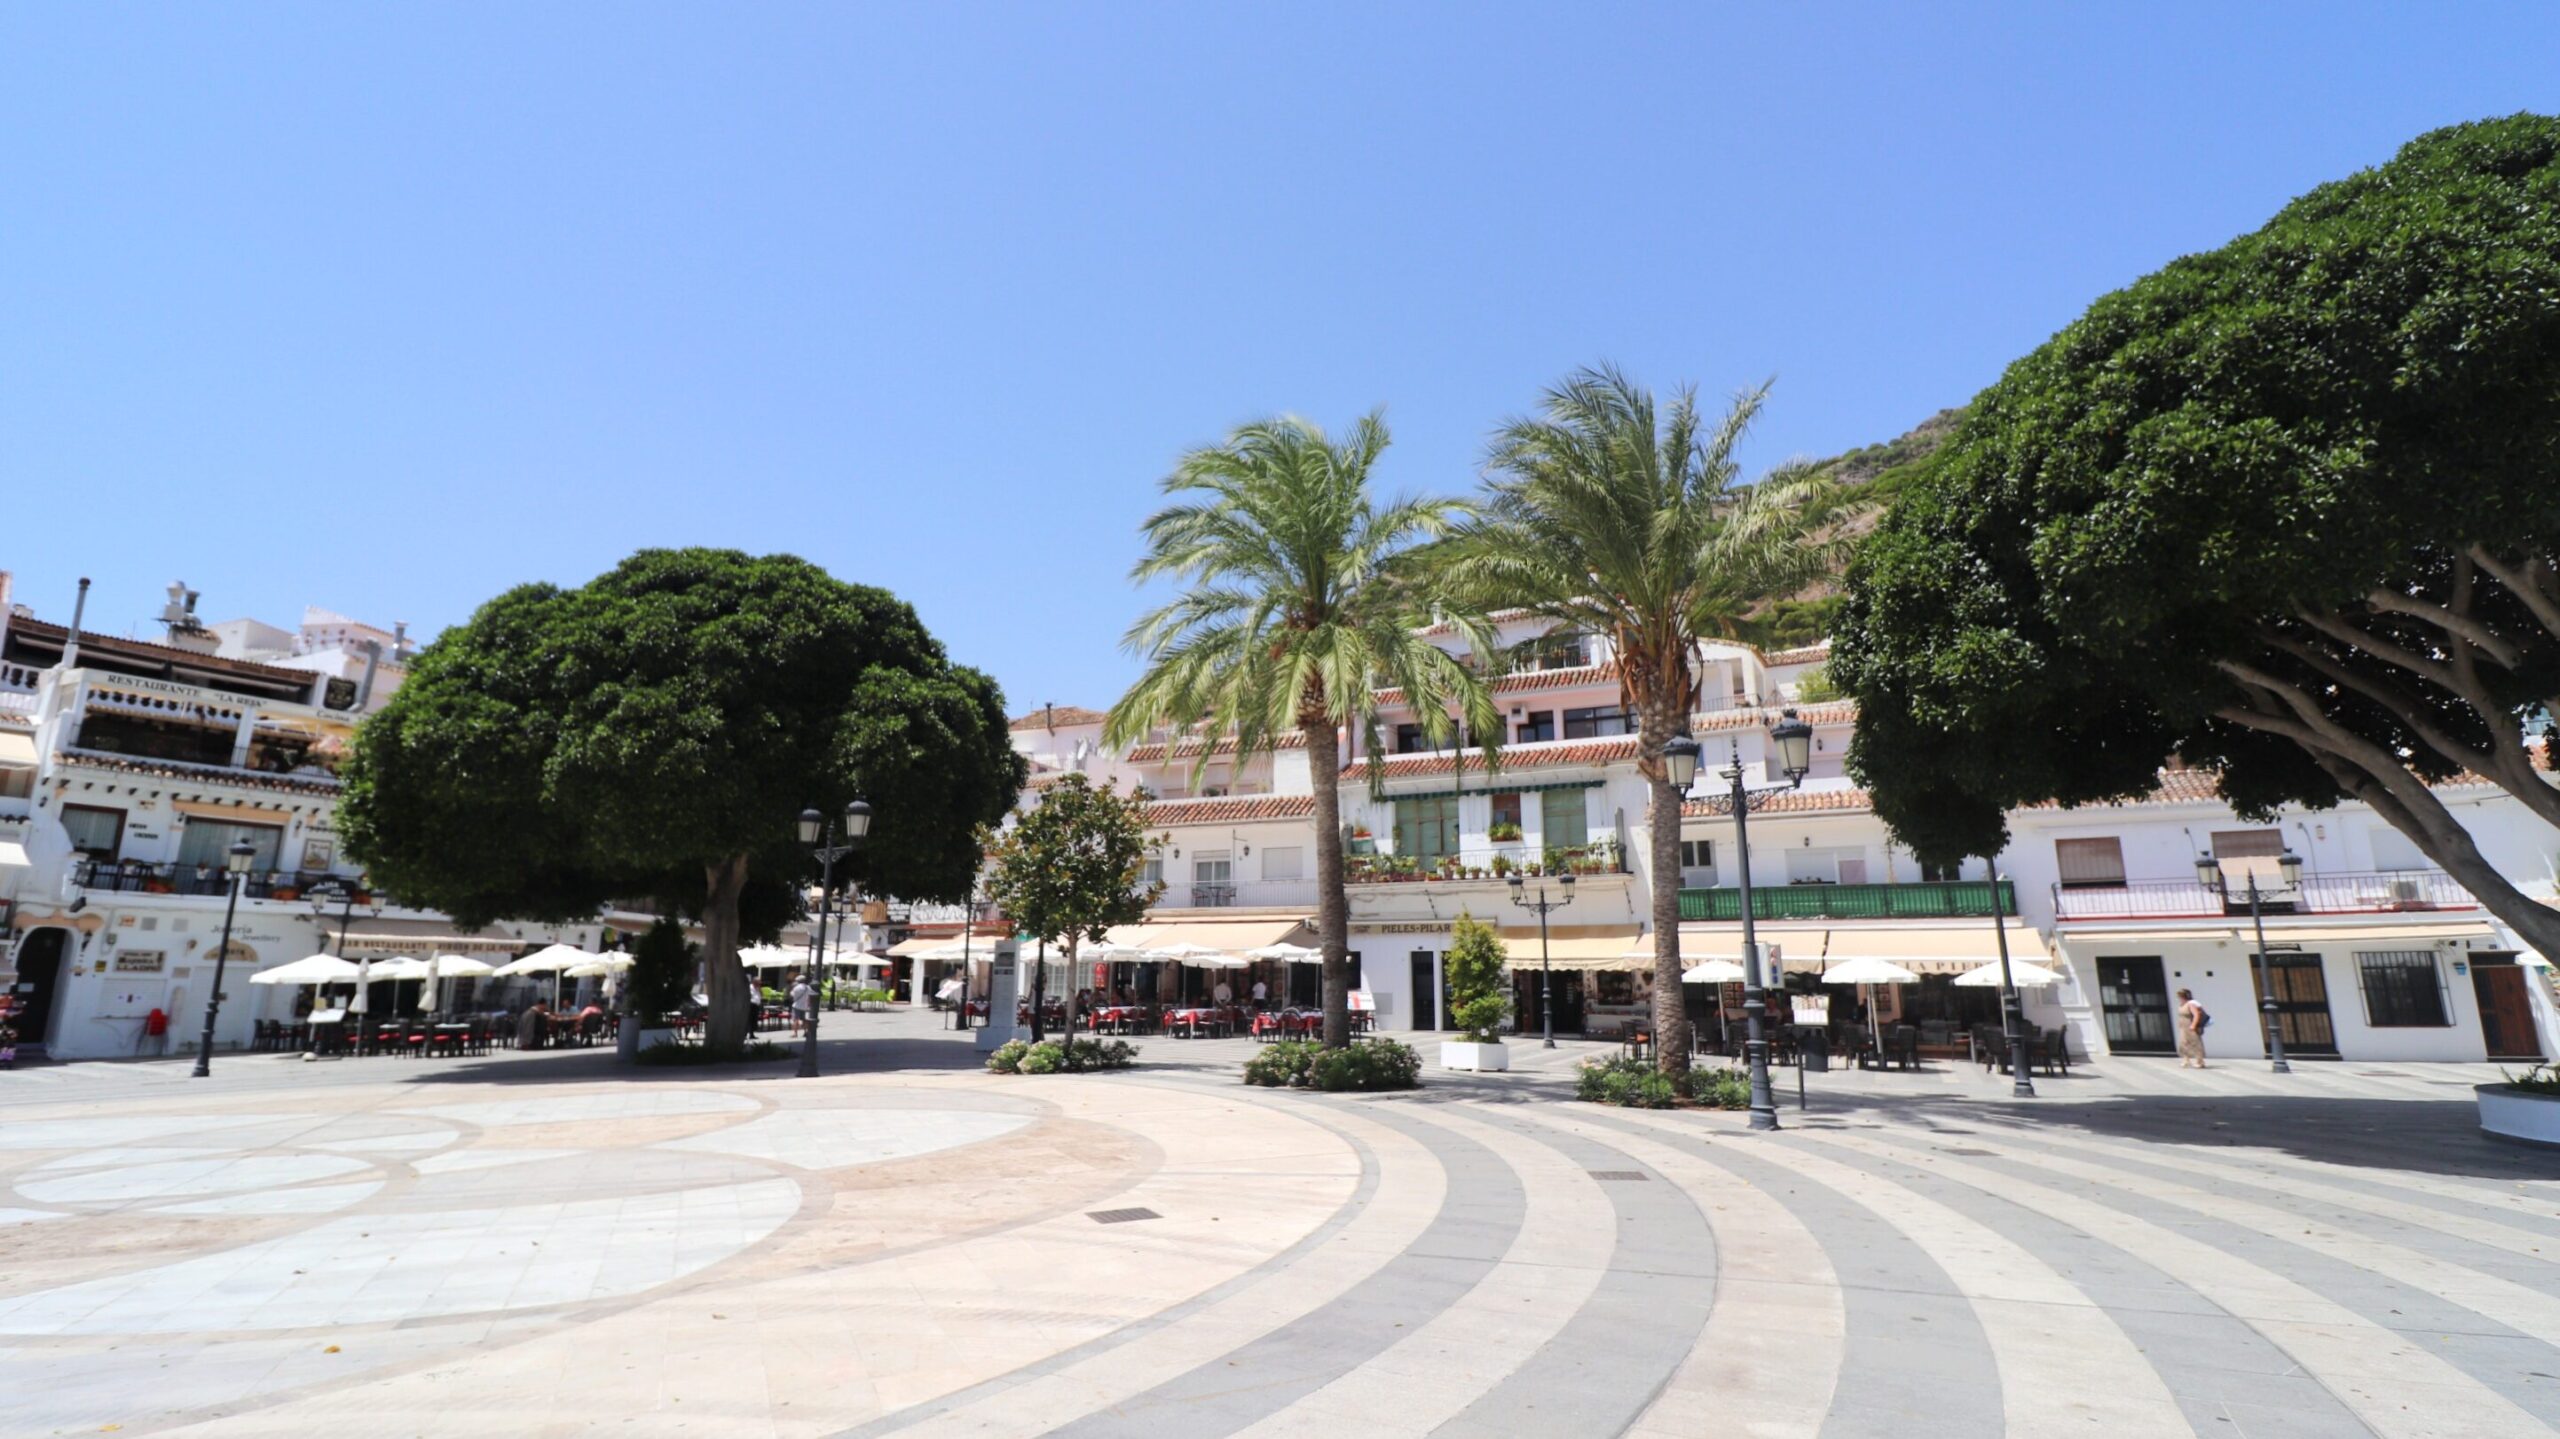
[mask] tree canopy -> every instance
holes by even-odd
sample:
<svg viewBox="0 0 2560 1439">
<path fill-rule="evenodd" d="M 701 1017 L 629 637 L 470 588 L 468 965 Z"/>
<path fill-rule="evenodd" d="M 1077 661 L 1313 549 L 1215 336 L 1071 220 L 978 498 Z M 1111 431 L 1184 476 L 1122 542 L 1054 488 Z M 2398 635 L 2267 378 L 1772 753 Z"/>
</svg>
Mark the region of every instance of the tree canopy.
<svg viewBox="0 0 2560 1439">
<path fill-rule="evenodd" d="M 1986 390 L 1859 553 L 1829 672 L 1862 706 L 1849 763 L 1899 836 L 1932 858 L 1997 848 L 2004 809 L 2032 801 L 2094 802 L 2146 793 L 2168 756 L 2210 771 L 2243 813 L 2363 800 L 2518 926 L 2554 939 L 2555 917 L 2497 877 L 2427 784 L 2471 770 L 2560 822 L 2560 800 L 2534 765 L 2528 731 L 2560 686 L 2560 120 L 2522 115 L 2427 133 L 2385 164 L 2313 190 L 2258 230 L 2110 294 Z"/>
<path fill-rule="evenodd" d="M 1007 811 L 1024 778 L 993 681 L 949 660 L 909 606 L 883 590 L 841 582 L 801 559 L 709 549 L 644 550 L 581 588 L 529 584 L 499 596 L 422 650 L 390 703 L 358 729 L 339 818 L 350 849 L 390 891 L 474 925 L 505 917 L 572 920 L 615 898 L 654 898 L 703 916 L 716 1041 L 743 983 L 733 955 L 741 933 L 770 935 L 795 912 L 813 863 L 796 839 L 795 818 L 808 806 L 831 814 L 859 793 L 876 813 L 869 843 L 838 868 L 872 893 L 943 902 L 965 899 L 979 859 L 977 829 Z"/>
<path fill-rule="evenodd" d="M 1020 934 L 1060 947 L 1071 964 L 1083 943 L 1101 943 L 1113 925 L 1141 922 L 1164 885 L 1144 879 L 1149 850 L 1143 794 L 1094 785 L 1083 773 L 1069 772 L 1048 788 L 1011 829 L 992 839 L 988 897 Z M 1040 1027 L 1040 995 L 1034 995 L 1035 1035 Z"/>
</svg>

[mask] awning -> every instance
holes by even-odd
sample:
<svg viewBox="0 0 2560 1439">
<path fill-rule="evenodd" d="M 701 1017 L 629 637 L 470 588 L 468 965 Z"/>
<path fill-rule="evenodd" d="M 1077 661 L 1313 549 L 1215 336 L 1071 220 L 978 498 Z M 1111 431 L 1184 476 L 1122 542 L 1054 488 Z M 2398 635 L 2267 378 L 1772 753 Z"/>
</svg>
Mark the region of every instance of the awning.
<svg viewBox="0 0 2560 1439">
<path fill-rule="evenodd" d="M 0 840 L 0 869 L 26 867 L 31 863 L 22 843 L 11 840 Z"/>
<path fill-rule="evenodd" d="M 1553 969 L 1579 972 L 1651 970 L 1651 957 L 1632 954 L 1642 942 L 1643 930 L 1634 926 L 1564 926 L 1550 928 L 1543 948 L 1537 928 L 1506 927 L 1498 931 L 1506 947 L 1508 967 L 1517 970 Z"/>
<path fill-rule="evenodd" d="M 350 954 L 361 951 L 422 954 L 427 952 L 452 953 L 514 953 L 526 947 L 528 941 L 504 936 L 463 936 L 447 934 L 397 934 L 354 932 L 348 936 L 344 949 Z"/>
<path fill-rule="evenodd" d="M 1266 917 L 1253 919 L 1156 922 L 1117 926 L 1109 931 L 1108 943 L 1139 948 L 1157 948 L 1180 942 L 1231 953 L 1284 942 L 1309 943 L 1307 927 L 1299 919 Z"/>
<path fill-rule="evenodd" d="M 1990 925 L 1971 924 L 1945 927 L 1899 926 L 1761 929 L 1762 943 L 1775 945 L 1788 972 L 1815 973 L 1850 959 L 1879 959 L 1922 975 L 1956 975 L 1999 960 L 1998 942 Z M 1683 926 L 1683 963 L 1708 958 L 1739 959 L 1739 928 L 1726 926 Z M 2042 937 L 2029 925 L 2013 920 L 2005 931 L 2011 958 L 2049 965 L 2049 951 Z"/>
<path fill-rule="evenodd" d="M 36 767 L 38 760 L 32 734 L 14 729 L 0 729 L 0 766 L 15 767 Z"/>
<path fill-rule="evenodd" d="M 2406 941 L 2430 944 L 2440 941 L 2499 941 L 2496 929 L 2482 920 L 2449 920 L 2391 925 L 2364 924 L 2348 926 L 2269 922 L 2266 933 L 2269 945 L 2294 945 L 2311 952 L 2335 944 L 2369 944 L 2392 941 Z M 2255 947 L 2253 928 L 2245 922 L 2222 926 L 2094 932 L 2085 930 L 2064 930 L 2058 938 L 2067 947 L 2083 953 L 2095 948 L 2139 947 L 2174 941 L 2232 941 Z"/>
<path fill-rule="evenodd" d="M 962 942 L 961 936 L 954 934 L 942 936 L 915 936 L 891 945 L 886 952 L 890 958 L 917 958 L 949 947 L 956 952 Z M 970 940 L 970 956 L 973 960 L 992 958 L 996 940 L 982 935 Z"/>
</svg>

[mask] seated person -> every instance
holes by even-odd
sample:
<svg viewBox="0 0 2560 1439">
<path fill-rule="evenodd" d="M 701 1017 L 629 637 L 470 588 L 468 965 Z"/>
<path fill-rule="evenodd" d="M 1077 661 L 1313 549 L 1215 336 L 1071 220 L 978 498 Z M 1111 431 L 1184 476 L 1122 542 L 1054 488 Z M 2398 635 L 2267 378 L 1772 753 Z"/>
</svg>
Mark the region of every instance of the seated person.
<svg viewBox="0 0 2560 1439">
<path fill-rule="evenodd" d="M 517 1042 L 519 1048 L 533 1049 L 541 1047 L 547 1042 L 551 1012 L 547 1002 L 538 1000 L 519 1015 L 517 1021 Z"/>
</svg>

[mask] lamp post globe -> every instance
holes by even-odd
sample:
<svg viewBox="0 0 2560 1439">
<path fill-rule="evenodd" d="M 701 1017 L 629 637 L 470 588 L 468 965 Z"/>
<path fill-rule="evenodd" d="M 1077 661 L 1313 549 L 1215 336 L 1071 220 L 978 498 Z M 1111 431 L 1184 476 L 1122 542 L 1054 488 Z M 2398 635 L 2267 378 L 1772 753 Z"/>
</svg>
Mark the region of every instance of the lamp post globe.
<svg viewBox="0 0 2560 1439">
<path fill-rule="evenodd" d="M 797 831 L 801 844 L 815 847 L 823 836 L 824 817 L 818 810 L 811 808 L 801 811 L 797 823 Z"/>
<path fill-rule="evenodd" d="M 1781 721 L 1770 729 L 1770 736 L 1776 746 L 1780 770 L 1791 783 L 1799 782 L 1810 772 L 1811 726 L 1798 717 L 1793 708 L 1783 711 Z"/>
<path fill-rule="evenodd" d="M 1685 794 L 1693 785 L 1699 765 L 1701 748 L 1697 739 L 1685 734 L 1675 735 L 1665 742 L 1662 753 L 1665 779 L 1673 788 Z"/>
<path fill-rule="evenodd" d="M 2282 883 L 2286 889 L 2297 889 L 2301 883 L 2303 864 L 2302 857 L 2286 849 L 2278 856 L 2278 865 Z"/>
<path fill-rule="evenodd" d="M 2195 861 L 2195 868 L 2199 883 L 2209 889 L 2220 889 L 2225 882 L 2225 877 L 2218 860 L 2210 855 L 2199 855 Z"/>
<path fill-rule="evenodd" d="M 844 827 L 848 840 L 854 844 L 860 844 L 866 840 L 873 818 L 873 808 L 864 800 L 857 798 L 847 804 L 843 814 Z"/>
</svg>

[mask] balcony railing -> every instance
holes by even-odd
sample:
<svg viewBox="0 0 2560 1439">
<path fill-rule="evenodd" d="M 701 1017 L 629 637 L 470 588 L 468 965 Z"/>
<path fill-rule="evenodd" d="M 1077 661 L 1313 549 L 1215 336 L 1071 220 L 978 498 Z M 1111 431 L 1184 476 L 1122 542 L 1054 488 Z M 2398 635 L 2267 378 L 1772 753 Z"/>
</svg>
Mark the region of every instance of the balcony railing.
<svg viewBox="0 0 2560 1439">
<path fill-rule="evenodd" d="M 2478 902 L 2465 888 L 2438 870 L 2307 873 L 2296 888 L 2262 887 L 2261 906 L 2266 913 L 2384 913 L 2476 908 Z M 2054 887 L 2056 915 L 2063 919 L 2219 918 L 2248 912 L 2245 888 L 2220 889 L 2188 878 L 2101 886 Z"/>
<path fill-rule="evenodd" d="M 1946 882 L 1754 885 L 1751 910 L 1755 919 L 1825 919 L 1990 918 L 1995 912 L 1994 889 L 1989 881 Z M 1738 921 L 1741 917 L 1740 890 L 1734 886 L 1680 891 L 1680 917 L 1685 921 Z M 1997 887 L 1997 914 L 2018 914 L 2013 883 L 2003 880 Z"/>
<path fill-rule="evenodd" d="M 71 882 L 81 889 L 100 892 L 222 896 L 225 892 L 225 870 L 220 866 L 83 858 L 75 860 L 70 871 Z M 323 892 L 336 904 L 344 878 L 325 871 L 275 871 L 253 873 L 244 878 L 241 895 L 253 899 L 304 899 Z M 377 891 L 356 890 L 354 903 L 360 908 L 390 904 L 389 897 Z"/>
<path fill-rule="evenodd" d="M 1166 909 L 1209 908 L 1284 908 L 1315 905 L 1315 887 L 1312 879 L 1304 878 L 1294 880 L 1192 881 L 1169 880 L 1154 902 L 1156 907 Z"/>
<path fill-rule="evenodd" d="M 1237 903 L 1238 886 L 1231 882 L 1195 882 L 1188 887 L 1188 902 L 1191 907 L 1208 908 L 1232 907 Z"/>
</svg>

